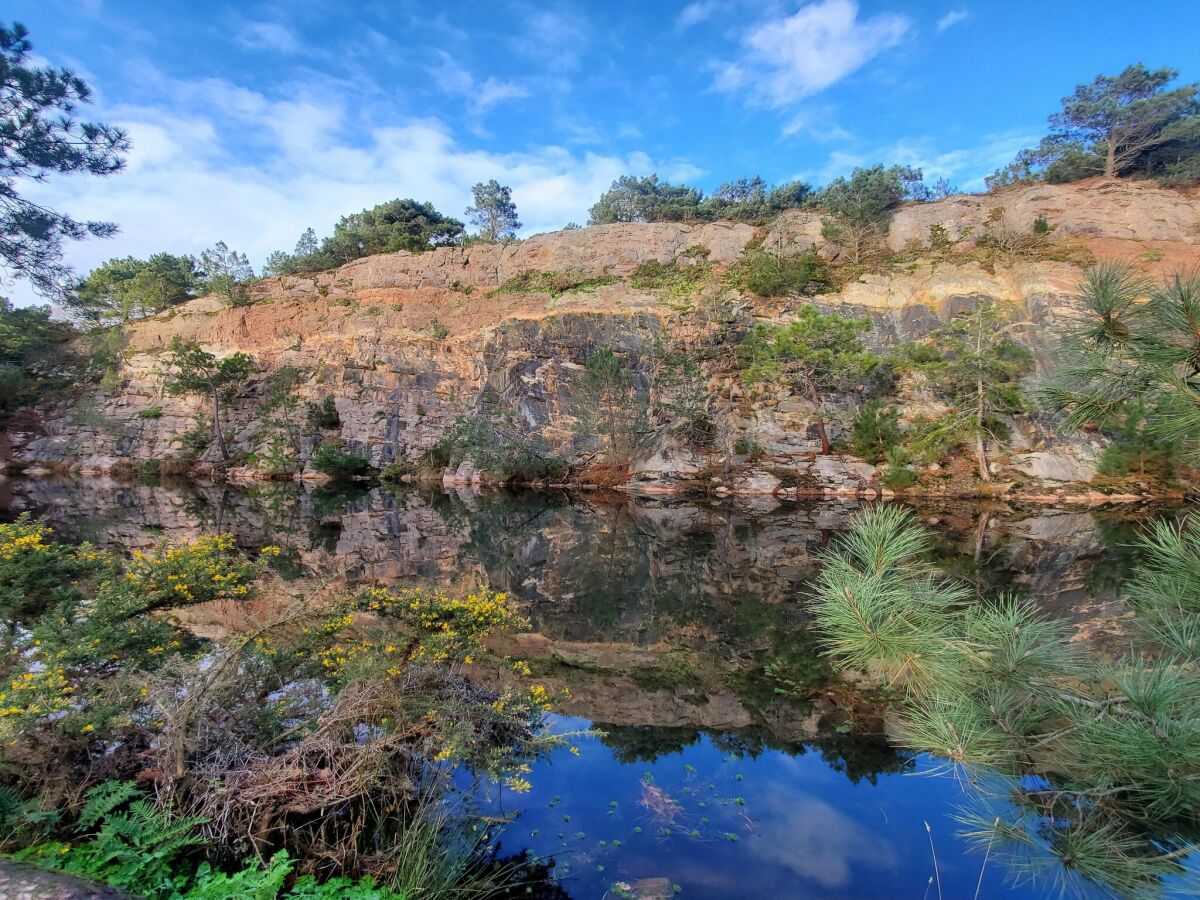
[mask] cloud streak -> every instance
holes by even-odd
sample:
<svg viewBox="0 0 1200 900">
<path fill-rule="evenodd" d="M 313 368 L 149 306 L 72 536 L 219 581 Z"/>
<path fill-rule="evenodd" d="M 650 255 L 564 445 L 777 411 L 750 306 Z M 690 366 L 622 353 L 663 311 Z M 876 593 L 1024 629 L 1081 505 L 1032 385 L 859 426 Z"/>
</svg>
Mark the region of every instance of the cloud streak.
<svg viewBox="0 0 1200 900">
<path fill-rule="evenodd" d="M 940 18 L 936 24 L 936 30 L 940 33 L 969 18 L 969 13 L 964 10 L 952 10 Z"/>
</svg>

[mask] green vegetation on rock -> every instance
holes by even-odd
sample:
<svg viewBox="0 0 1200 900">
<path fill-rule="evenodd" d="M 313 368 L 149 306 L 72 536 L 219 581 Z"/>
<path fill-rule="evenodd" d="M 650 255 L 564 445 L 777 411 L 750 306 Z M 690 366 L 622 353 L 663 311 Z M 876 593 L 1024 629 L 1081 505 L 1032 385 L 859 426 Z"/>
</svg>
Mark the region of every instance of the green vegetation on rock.
<svg viewBox="0 0 1200 900">
<path fill-rule="evenodd" d="M 779 325 L 757 324 L 750 329 L 740 347 L 744 367 L 741 378 L 750 385 L 769 383 L 789 385 L 813 403 L 823 455 L 830 455 L 832 448 L 825 426 L 825 416 L 822 410 L 823 397 L 830 391 L 859 381 L 879 365 L 880 359 L 864 347 L 861 335 L 871 327 L 870 319 L 848 319 L 833 313 L 824 313 L 809 304 L 797 310 L 792 321 Z"/>
</svg>

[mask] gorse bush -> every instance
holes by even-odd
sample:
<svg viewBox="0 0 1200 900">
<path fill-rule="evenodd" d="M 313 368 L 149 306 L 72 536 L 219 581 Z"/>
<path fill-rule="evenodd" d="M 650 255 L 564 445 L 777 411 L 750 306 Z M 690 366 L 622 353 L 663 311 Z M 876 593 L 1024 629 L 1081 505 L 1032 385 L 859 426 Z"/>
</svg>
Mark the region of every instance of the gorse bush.
<svg viewBox="0 0 1200 900">
<path fill-rule="evenodd" d="M 1032 605 L 1012 597 L 980 598 L 966 585 L 940 575 L 930 560 L 930 538 L 906 510 L 881 505 L 863 514 L 823 563 L 812 606 L 829 654 L 842 665 L 867 672 L 904 694 L 902 734 L 906 744 L 961 766 L 990 768 L 998 774 L 971 779 L 978 793 L 962 816 L 969 838 L 999 854 L 1019 873 L 1032 874 L 1049 864 L 1059 879 L 1074 874 L 1123 896 L 1152 892 L 1164 876 L 1181 873 L 1188 835 L 1200 822 L 1200 748 L 1195 735 L 1200 716 L 1200 627 L 1200 522 L 1159 523 L 1140 541 L 1145 560 L 1128 583 L 1144 649 L 1102 664 L 1088 659 L 1068 623 L 1046 618 Z"/>
<path fill-rule="evenodd" d="M 329 889 L 306 877 L 291 885 L 295 896 L 351 896 L 374 885 L 354 880 L 371 874 L 403 896 L 449 896 L 496 888 L 503 869 L 479 836 L 465 844 L 441 797 L 451 767 L 460 765 L 518 791 L 528 790 L 528 762 L 565 739 L 542 731 L 542 718 L 555 697 L 542 686 L 519 682 L 527 667 L 488 651 L 485 640 L 495 629 L 526 627 L 508 596 L 483 589 L 461 597 L 417 590 L 373 591 L 327 603 L 303 597 L 252 631 L 205 643 L 185 632 L 169 611 L 201 603 L 253 601 L 279 548 L 263 547 L 256 562 L 241 555 L 228 535 L 157 547 L 126 562 L 95 549 L 54 544 L 49 530 L 27 518 L 0 527 L 0 598 L 22 628 L 8 632 L 0 704 L 0 738 L 6 742 L 6 792 L 0 792 L 6 851 L 155 897 L 284 896 L 294 871 L 342 871 Z M 483 660 L 516 669 L 517 682 L 500 692 L 474 686 L 460 672 L 461 665 Z M 89 788 L 99 770 L 114 781 L 149 781 L 148 795 L 126 783 L 97 788 L 78 809 L 61 786 Z M 329 777 L 298 782 L 294 773 L 317 771 Z M 253 854 L 268 863 L 229 866 Z M 36 802 L 18 798 L 45 791 Z"/>
</svg>

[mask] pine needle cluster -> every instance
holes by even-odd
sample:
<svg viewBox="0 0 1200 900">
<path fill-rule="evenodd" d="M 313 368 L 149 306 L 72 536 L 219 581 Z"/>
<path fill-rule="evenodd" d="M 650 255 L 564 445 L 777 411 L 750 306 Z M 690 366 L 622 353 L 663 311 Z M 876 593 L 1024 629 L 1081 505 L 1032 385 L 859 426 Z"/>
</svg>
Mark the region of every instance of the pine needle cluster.
<svg viewBox="0 0 1200 900">
<path fill-rule="evenodd" d="M 1149 283 L 1125 263 L 1103 263 L 1087 271 L 1076 300 L 1077 316 L 1064 335 L 1061 364 L 1037 392 L 1045 408 L 1062 412 L 1065 427 L 1077 429 L 1092 425 L 1108 429 L 1129 428 L 1131 411 L 1136 411 L 1132 423 L 1161 444 L 1179 445 L 1191 462 L 1200 454 L 1200 330 L 1200 271 L 1178 273 L 1158 284 Z"/>
<path fill-rule="evenodd" d="M 1127 593 L 1143 638 L 1140 647 L 1117 659 L 1100 661 L 1074 640 L 1070 624 L 1042 616 L 1034 604 L 1011 596 L 985 597 L 939 573 L 929 559 L 930 535 L 903 509 L 881 505 L 864 513 L 825 561 L 816 586 L 813 609 L 829 654 L 845 667 L 866 672 L 902 693 L 900 736 L 904 743 L 961 769 L 976 790 L 978 808 L 963 813 L 967 836 L 1007 860 L 1018 875 L 1047 874 L 1063 884 L 1082 880 L 1124 896 L 1154 891 L 1164 876 L 1184 872 L 1180 862 L 1200 833 L 1200 675 L 1196 639 L 1200 626 L 1200 519 L 1156 526 L 1141 540 L 1144 560 Z"/>
</svg>

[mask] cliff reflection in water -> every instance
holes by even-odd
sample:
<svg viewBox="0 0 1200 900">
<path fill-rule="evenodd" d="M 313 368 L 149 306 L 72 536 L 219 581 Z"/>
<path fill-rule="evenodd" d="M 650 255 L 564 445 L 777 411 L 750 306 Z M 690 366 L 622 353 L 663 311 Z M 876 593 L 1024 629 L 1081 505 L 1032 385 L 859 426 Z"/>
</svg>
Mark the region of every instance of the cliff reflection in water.
<svg viewBox="0 0 1200 900">
<path fill-rule="evenodd" d="M 92 479 L 7 482 L 1 501 L 11 515 L 26 509 L 44 515 L 66 537 L 130 551 L 164 540 L 182 540 L 213 532 L 232 532 L 247 549 L 269 543 L 285 547 L 281 570 L 292 593 L 310 588 L 309 572 L 339 572 L 333 590 L 383 583 L 436 584 L 455 591 L 486 582 L 523 599 L 536 633 L 507 638 L 509 650 L 536 661 L 546 683 L 572 691 L 564 712 L 605 724 L 613 748 L 629 760 L 652 756 L 654 746 L 676 747 L 707 731 L 783 743 L 810 740 L 843 722 L 836 696 L 821 693 L 832 679 L 809 630 L 803 599 L 820 553 L 859 508 L 852 503 L 711 505 L 527 492 L 482 494 L 376 490 L 343 492 L 270 484 L 244 489 L 215 485 L 132 485 Z M 939 554 L 944 568 L 984 586 L 1021 591 L 1050 612 L 1077 621 L 1097 640 L 1121 631 L 1116 588 L 1125 561 L 1119 549 L 1138 523 L 1128 512 L 992 509 L 962 504 L 918 510 L 941 535 Z M 197 628 L 237 627 L 214 610 Z"/>
<path fill-rule="evenodd" d="M 578 760 L 564 751 L 533 767 L 531 792 L 518 798 L 486 789 L 476 799 L 490 816 L 515 820 L 503 834 L 504 848 L 553 861 L 555 878 L 571 897 L 600 897 L 620 882 L 652 877 L 679 884 L 688 897 L 919 895 L 930 882 L 929 842 L 935 843 L 945 895 L 1042 896 L 1041 888 L 1009 882 L 999 862 L 983 877 L 955 818 L 966 794 L 941 761 L 897 749 L 889 740 L 886 711 L 878 697 L 835 676 L 820 654 L 804 602 L 820 556 L 859 509 L 856 504 L 699 504 L 584 495 L 308 489 L 295 486 L 134 485 L 96 480 L 0 481 L 0 511 L 10 516 L 26 510 L 45 516 L 64 536 L 128 551 L 215 532 L 231 532 L 246 549 L 280 544 L 276 604 L 310 592 L 327 577 L 332 595 L 370 584 L 433 584 L 455 593 L 485 583 L 521 598 L 534 631 L 501 637 L 497 648 L 527 660 L 538 683 L 571 692 L 550 724 L 560 730 L 596 729 L 597 736 L 578 738 Z M 1020 510 L 961 504 L 917 509 L 937 534 L 938 566 L 979 586 L 984 594 L 1013 590 L 1079 625 L 1081 639 L 1096 645 L 1125 640 L 1128 621 L 1117 590 L 1132 563 L 1131 537 L 1160 510 Z M 186 610 L 188 625 L 201 635 L 229 632 L 275 610 L 230 606 Z M 471 676 L 489 684 L 515 678 L 510 671 L 477 666 Z"/>
</svg>

